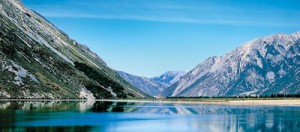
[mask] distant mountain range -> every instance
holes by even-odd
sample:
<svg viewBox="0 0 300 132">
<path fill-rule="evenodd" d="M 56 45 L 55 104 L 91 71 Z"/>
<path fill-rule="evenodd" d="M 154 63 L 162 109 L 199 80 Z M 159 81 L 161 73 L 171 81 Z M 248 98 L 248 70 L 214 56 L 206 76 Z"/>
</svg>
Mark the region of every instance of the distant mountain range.
<svg viewBox="0 0 300 132">
<path fill-rule="evenodd" d="M 103 60 L 85 46 L 69 38 L 68 35 L 57 28 L 43 17 L 35 12 L 28 9 L 21 4 L 19 0 L 1 0 L 0 3 L 0 86 L 0 98 L 48 98 L 52 99 L 56 98 L 85 98 L 89 99 L 102 98 L 139 98 L 150 97 L 134 87 L 119 76 L 116 71 L 108 67 Z"/>
<path fill-rule="evenodd" d="M 123 72 L 117 72 L 107 66 L 105 62 L 86 46 L 78 43 L 37 13 L 28 9 L 21 4 L 19 0 L 0 0 L 0 98 L 48 98 L 52 99 L 65 98 L 85 98 L 89 99 L 102 98 L 149 98 L 148 94 L 157 97 L 162 96 L 166 97 L 171 96 L 175 97 L 182 96 L 188 97 L 207 96 L 232 96 L 256 94 L 259 95 L 282 94 L 300 94 L 300 32 L 295 33 L 290 35 L 286 34 L 277 34 L 267 37 L 259 38 L 249 42 L 227 54 L 219 57 L 211 57 L 201 63 L 196 67 L 187 73 L 183 72 L 167 72 L 158 77 L 148 78 L 136 76 Z"/>
<path fill-rule="evenodd" d="M 259 95 L 282 94 L 300 94 L 300 32 L 298 32 L 290 35 L 286 34 L 277 34 L 267 37 L 259 38 L 249 42 L 227 54 L 219 57 L 211 57 L 200 64 L 172 85 L 163 91 L 163 96 L 190 96 L 194 97 L 199 96 L 233 96 L 255 94 Z"/>
<path fill-rule="evenodd" d="M 163 84 L 168 87 L 173 84 L 177 81 L 184 75 L 187 73 L 184 71 L 168 71 L 158 77 L 155 77 L 151 78 L 151 79 L 160 83 Z"/>
<path fill-rule="evenodd" d="M 286 34 L 275 34 L 271 36 L 259 38 L 249 42 L 227 54 L 219 57 L 214 56 L 209 58 L 187 73 L 179 72 L 167 72 L 159 77 L 149 78 L 139 77 L 122 72 L 118 72 L 122 77 L 136 87 L 145 92 L 153 96 L 172 97 L 179 97 L 218 96 L 237 96 L 260 95 L 283 94 L 300 94 L 300 38 L 300 32 L 298 32 L 290 35 Z"/>
<path fill-rule="evenodd" d="M 162 91 L 163 91 L 168 87 L 174 83 L 178 80 L 179 80 L 181 76 L 182 76 L 187 72 L 181 71 L 169 71 L 163 74 L 158 77 L 150 78 L 142 77 L 133 75 L 120 71 L 118 71 L 119 75 L 134 86 L 144 92 L 152 96 L 158 97 L 161 96 Z"/>
</svg>

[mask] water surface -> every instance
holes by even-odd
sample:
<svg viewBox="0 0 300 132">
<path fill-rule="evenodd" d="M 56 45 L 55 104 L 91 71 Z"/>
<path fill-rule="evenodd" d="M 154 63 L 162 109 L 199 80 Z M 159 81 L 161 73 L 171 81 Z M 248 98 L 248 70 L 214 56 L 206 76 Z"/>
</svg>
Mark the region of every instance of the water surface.
<svg viewBox="0 0 300 132">
<path fill-rule="evenodd" d="M 213 131 L 217 132 L 222 131 L 300 131 L 300 106 L 241 106 L 219 105 L 179 104 L 142 103 L 110 102 L 58 102 L 27 102 L 15 101 L 13 102 L 0 102 L 0 131 L 87 131 L 130 131 L 144 132 L 173 131 L 186 131 L 190 132 L 197 131 L 204 131 L 202 132 Z"/>
</svg>

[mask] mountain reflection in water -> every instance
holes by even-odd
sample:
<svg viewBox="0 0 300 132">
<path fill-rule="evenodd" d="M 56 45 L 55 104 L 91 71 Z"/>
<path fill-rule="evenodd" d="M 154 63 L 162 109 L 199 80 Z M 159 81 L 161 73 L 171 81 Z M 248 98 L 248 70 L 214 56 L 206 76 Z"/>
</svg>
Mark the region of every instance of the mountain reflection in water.
<svg viewBox="0 0 300 132">
<path fill-rule="evenodd" d="M 21 102 L 16 101 L 12 102 L 0 102 L 0 131 L 295 131 L 300 130 L 300 106 L 233 106 L 227 105 L 171 104 L 149 103 L 106 102 L 82 102 L 78 101 L 68 102 L 61 101 L 51 102 Z"/>
</svg>

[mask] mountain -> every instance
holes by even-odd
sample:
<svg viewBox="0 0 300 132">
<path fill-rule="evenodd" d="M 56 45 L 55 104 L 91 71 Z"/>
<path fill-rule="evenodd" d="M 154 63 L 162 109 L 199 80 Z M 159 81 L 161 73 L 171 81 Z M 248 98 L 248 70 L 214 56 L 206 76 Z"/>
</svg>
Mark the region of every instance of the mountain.
<svg viewBox="0 0 300 132">
<path fill-rule="evenodd" d="M 146 93 L 152 96 L 157 96 L 168 86 L 158 82 L 150 78 L 142 77 L 133 75 L 120 71 L 118 72 L 121 77 L 137 88 Z"/>
<path fill-rule="evenodd" d="M 0 46 L 0 98 L 86 98 L 90 99 L 99 98 L 140 98 L 148 96 L 134 87 L 119 76 L 116 71 L 108 67 L 104 61 L 94 53 L 86 46 L 80 44 L 74 40 L 70 39 L 67 34 L 61 31 L 39 14 L 24 7 L 20 1 L 16 0 L 0 0 Z"/>
<path fill-rule="evenodd" d="M 180 79 L 180 77 L 181 77 L 187 73 L 184 71 L 169 71 L 163 74 L 158 77 L 150 78 L 153 80 L 162 84 L 166 85 L 168 87 Z"/>
<path fill-rule="evenodd" d="M 163 96 L 230 96 L 256 94 L 260 95 L 279 94 L 293 94 L 300 93 L 300 52 L 299 54 L 300 46 L 300 32 L 289 35 L 287 34 L 276 34 L 268 37 L 264 37 L 253 40 L 225 55 L 220 57 L 211 57 L 200 64 L 163 92 Z"/>
<path fill-rule="evenodd" d="M 153 96 L 157 97 L 161 96 L 162 91 L 163 91 L 168 87 L 178 80 L 182 76 L 186 73 L 183 71 L 169 71 L 165 73 L 158 77 L 150 78 L 143 77 L 137 76 L 120 71 L 118 71 L 118 74 L 124 79 L 130 83 L 137 88 L 146 93 Z"/>
</svg>

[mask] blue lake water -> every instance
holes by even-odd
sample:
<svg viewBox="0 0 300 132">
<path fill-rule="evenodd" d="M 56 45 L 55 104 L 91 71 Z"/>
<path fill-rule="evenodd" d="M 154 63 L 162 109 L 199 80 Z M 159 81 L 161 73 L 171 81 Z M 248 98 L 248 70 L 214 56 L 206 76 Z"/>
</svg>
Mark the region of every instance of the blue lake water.
<svg viewBox="0 0 300 132">
<path fill-rule="evenodd" d="M 211 131 L 215 132 L 232 131 L 268 131 L 272 132 L 279 131 L 285 132 L 292 131 L 300 131 L 300 106 L 241 106 L 219 105 L 179 104 L 142 103 L 98 102 L 18 102 L 0 102 L 0 132 L 11 131 L 78 131 L 120 131 L 137 132 L 182 131 L 193 132 L 200 131 L 207 132 Z"/>
</svg>

